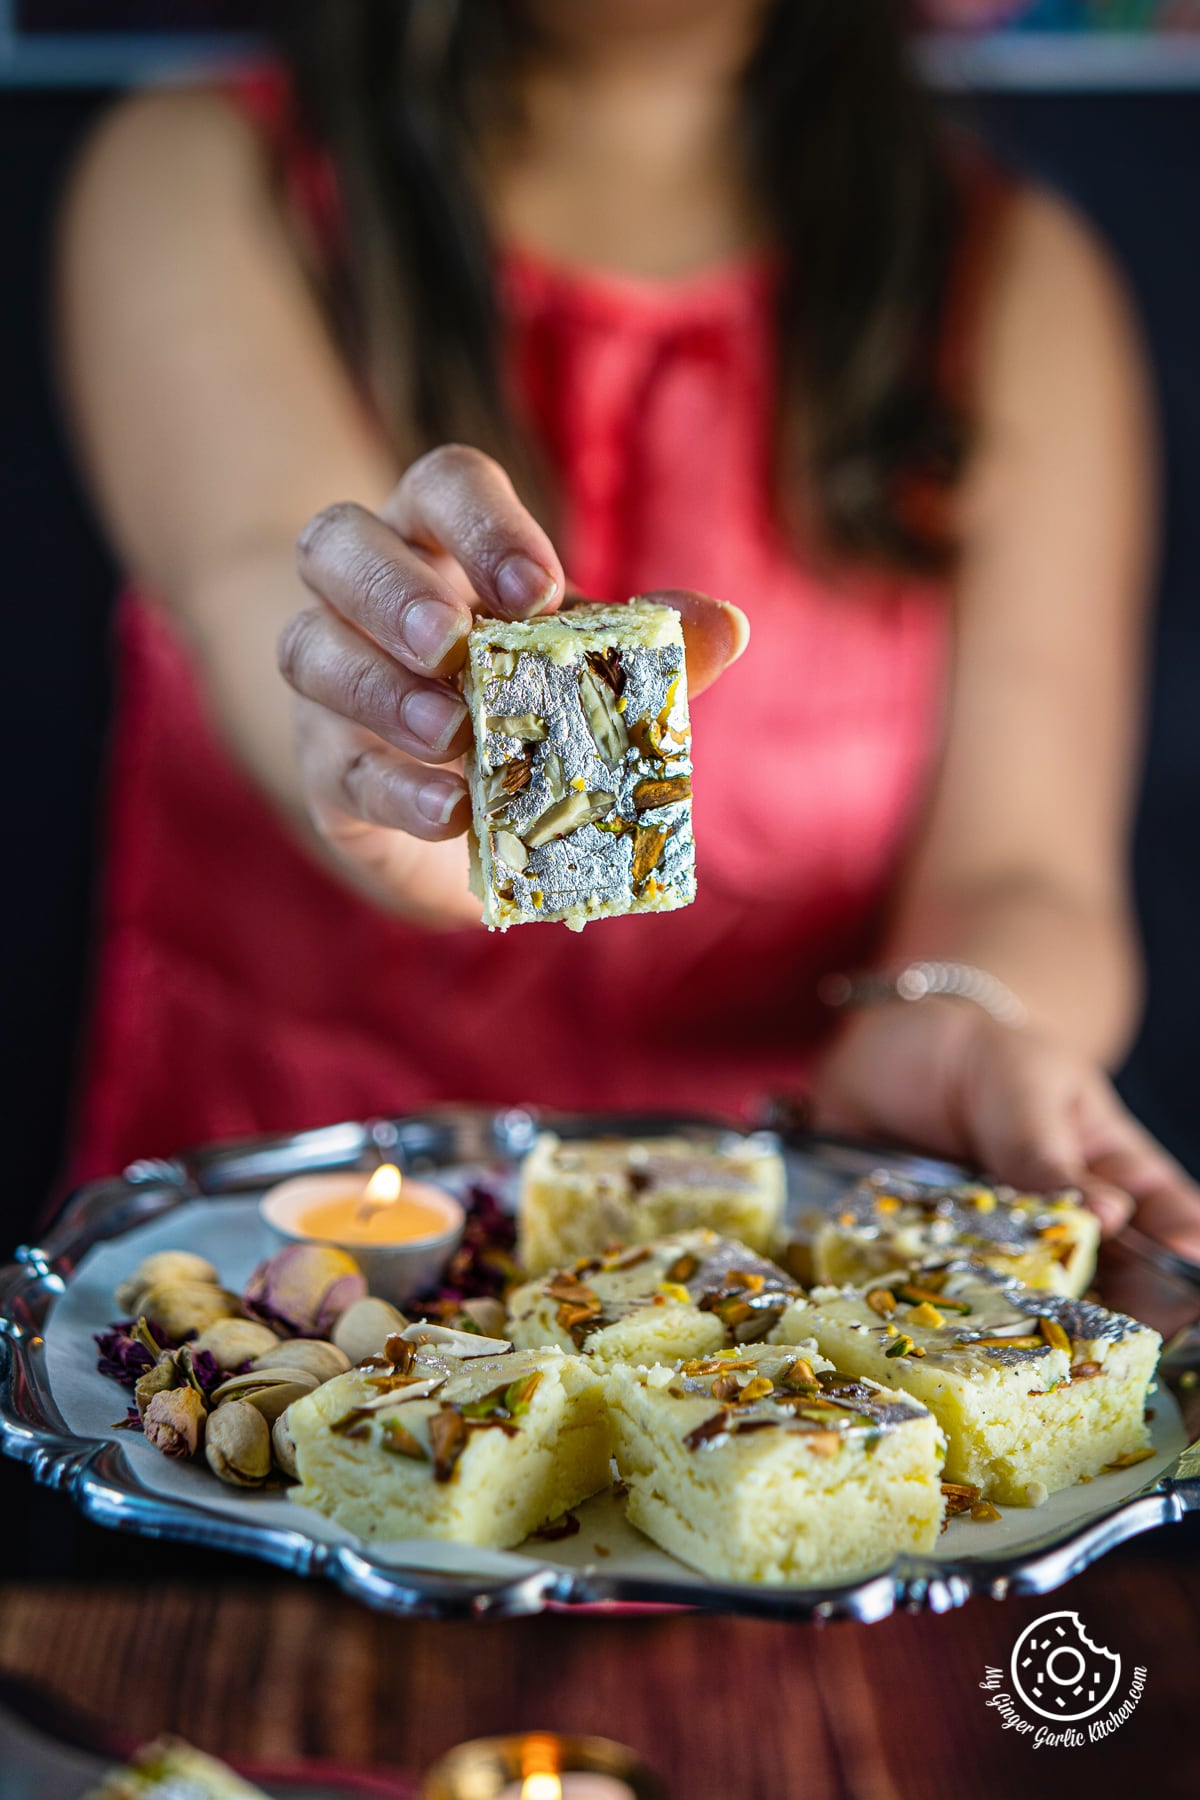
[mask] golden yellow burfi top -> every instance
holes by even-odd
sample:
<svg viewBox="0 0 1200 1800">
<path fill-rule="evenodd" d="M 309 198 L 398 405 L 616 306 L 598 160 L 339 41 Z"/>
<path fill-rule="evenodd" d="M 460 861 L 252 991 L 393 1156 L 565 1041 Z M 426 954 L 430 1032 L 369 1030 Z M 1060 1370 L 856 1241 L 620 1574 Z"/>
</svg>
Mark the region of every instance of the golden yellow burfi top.
<svg viewBox="0 0 1200 1800">
<path fill-rule="evenodd" d="M 908 1182 L 883 1170 L 869 1177 L 843 1198 L 827 1222 L 863 1239 L 889 1241 L 903 1236 L 919 1244 L 924 1254 L 959 1246 L 967 1253 L 1019 1256 L 1036 1249 L 1049 1256 L 1069 1257 L 1074 1244 L 1076 1221 L 1088 1218 L 1074 1193 L 1045 1196 L 970 1181 L 944 1186 Z"/>
<path fill-rule="evenodd" d="M 447 1340 L 468 1338 L 468 1334 L 433 1330 L 442 1341 L 420 1342 L 427 1328 L 409 1327 L 407 1333 L 390 1336 L 382 1353 L 320 1387 L 297 1406 L 318 1415 L 325 1429 L 350 1441 L 368 1443 L 381 1451 L 426 1464 L 435 1481 L 449 1480 L 473 1433 L 495 1429 L 513 1437 L 529 1414 L 542 1380 L 559 1378 L 577 1360 L 554 1348 L 519 1351 L 499 1340 L 479 1339 L 483 1354 L 455 1354 Z"/>
<path fill-rule="evenodd" d="M 871 1450 L 883 1432 L 929 1415 L 922 1405 L 872 1381 L 840 1375 L 811 1343 L 790 1347 L 765 1346 L 735 1347 L 708 1358 L 644 1369 L 618 1371 L 618 1379 L 631 1379 L 679 1404 L 678 1428 L 685 1447 L 696 1452 L 734 1439 L 769 1430 L 804 1436 L 815 1455 L 830 1456 L 848 1443 L 865 1450 Z"/>
<path fill-rule="evenodd" d="M 735 1343 L 753 1342 L 766 1336 L 801 1290 L 784 1271 L 736 1241 L 700 1228 L 667 1236 L 631 1249 L 619 1249 L 606 1256 L 584 1259 L 521 1290 L 522 1297 L 542 1295 L 557 1306 L 556 1323 L 583 1350 L 605 1328 L 652 1307 L 673 1303 L 690 1304 L 715 1315 Z"/>
<path fill-rule="evenodd" d="M 614 1183 L 633 1198 L 665 1187 L 682 1187 L 690 1190 L 755 1191 L 759 1184 L 759 1172 L 765 1159 L 778 1155 L 768 1138 L 730 1136 L 714 1142 L 668 1137 L 642 1140 L 614 1137 L 562 1141 L 547 1132 L 539 1140 L 543 1175 L 587 1176 Z"/>
<path fill-rule="evenodd" d="M 913 1358 L 965 1373 L 986 1369 L 1037 1368 L 1044 1391 L 1066 1380 L 1085 1379 L 1100 1372 L 1108 1346 L 1150 1329 L 1133 1319 L 1089 1301 L 1033 1289 L 968 1257 L 883 1276 L 861 1289 L 815 1288 L 798 1314 L 797 1325 L 803 1326 L 805 1312 L 820 1313 L 873 1339 L 889 1359 Z"/>
</svg>

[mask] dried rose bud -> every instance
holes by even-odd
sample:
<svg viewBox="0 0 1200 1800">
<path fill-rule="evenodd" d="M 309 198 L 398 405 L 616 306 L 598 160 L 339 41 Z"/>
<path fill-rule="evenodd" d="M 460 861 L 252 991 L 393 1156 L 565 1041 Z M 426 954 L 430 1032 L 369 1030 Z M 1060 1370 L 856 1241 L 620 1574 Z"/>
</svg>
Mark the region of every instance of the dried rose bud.
<svg viewBox="0 0 1200 1800">
<path fill-rule="evenodd" d="M 177 1368 L 174 1353 L 166 1351 L 151 1368 L 139 1378 L 134 1387 L 134 1397 L 138 1411 L 143 1417 L 156 1395 L 175 1389 L 181 1385 L 181 1378 Z"/>
<path fill-rule="evenodd" d="M 234 1399 L 219 1407 L 209 1417 L 206 1431 L 205 1456 L 209 1467 L 218 1478 L 231 1485 L 257 1486 L 266 1480 L 271 1468 L 271 1431 L 261 1412 L 247 1401 Z"/>
<path fill-rule="evenodd" d="M 243 1293 L 244 1308 L 253 1318 L 298 1337 L 328 1337 L 341 1316 L 356 1301 L 366 1296 L 367 1284 L 357 1263 L 343 1250 L 319 1244 L 291 1244 L 255 1269 Z"/>
<path fill-rule="evenodd" d="M 151 1401 L 143 1418 L 143 1427 L 147 1439 L 165 1455 L 177 1458 L 187 1458 L 194 1454 L 203 1436 L 206 1414 L 203 1401 L 193 1388 L 185 1386 L 156 1394 Z"/>
</svg>

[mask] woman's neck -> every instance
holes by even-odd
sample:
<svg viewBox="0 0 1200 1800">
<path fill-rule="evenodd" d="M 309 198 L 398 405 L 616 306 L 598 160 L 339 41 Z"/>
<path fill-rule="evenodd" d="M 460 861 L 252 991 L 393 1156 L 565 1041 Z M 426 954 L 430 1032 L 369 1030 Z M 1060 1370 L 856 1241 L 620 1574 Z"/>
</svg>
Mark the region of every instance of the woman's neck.
<svg viewBox="0 0 1200 1800">
<path fill-rule="evenodd" d="M 762 240 L 762 221 L 750 198 L 741 132 L 739 78 L 754 41 L 760 7 L 749 5 L 688 21 L 688 25 L 609 33 L 600 43 L 548 39 L 523 73 L 520 127 L 489 148 L 493 220 L 499 239 L 526 245 L 562 263 L 600 266 L 641 276 L 675 277 L 727 260 Z"/>
</svg>

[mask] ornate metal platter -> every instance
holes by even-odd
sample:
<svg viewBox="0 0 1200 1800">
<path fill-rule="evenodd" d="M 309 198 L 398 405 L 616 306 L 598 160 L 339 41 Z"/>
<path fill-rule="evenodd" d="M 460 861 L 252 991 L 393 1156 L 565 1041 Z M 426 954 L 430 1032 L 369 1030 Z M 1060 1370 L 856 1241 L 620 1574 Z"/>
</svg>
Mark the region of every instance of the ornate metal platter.
<svg viewBox="0 0 1200 1800">
<path fill-rule="evenodd" d="M 618 1502 L 602 1495 L 579 1510 L 581 1532 L 562 1543 L 529 1543 L 513 1554 L 434 1544 L 370 1547 L 280 1497 L 223 1489 L 200 1468 L 169 1463 L 139 1439 L 108 1429 L 125 1402 L 121 1391 L 94 1373 L 90 1333 L 106 1323 L 114 1267 L 123 1272 L 149 1248 L 200 1247 L 235 1281 L 258 1255 L 256 1198 L 269 1184 L 312 1170 L 371 1166 L 383 1158 L 454 1181 L 483 1170 L 508 1179 L 539 1128 L 548 1124 L 565 1136 L 589 1133 L 712 1132 L 719 1122 L 675 1117 L 561 1117 L 517 1111 L 456 1110 L 343 1125 L 293 1136 L 206 1147 L 166 1161 L 134 1164 L 119 1179 L 88 1185 L 71 1197 L 39 1247 L 22 1247 L 0 1274 L 0 1449 L 30 1466 L 36 1480 L 69 1494 L 89 1520 L 114 1528 L 239 1552 L 307 1576 L 322 1576 L 370 1605 L 400 1614 L 498 1616 L 574 1607 L 687 1606 L 785 1619 L 883 1618 L 898 1607 L 945 1611 L 974 1595 L 1048 1592 L 1129 1537 L 1179 1520 L 1200 1502 L 1200 1271 L 1128 1232 L 1105 1252 L 1100 1283 L 1106 1301 L 1154 1324 L 1167 1342 L 1154 1406 L 1154 1459 L 1056 1496 L 1036 1512 L 1008 1508 L 997 1526 L 954 1519 L 932 1555 L 902 1559 L 855 1582 L 820 1588 L 737 1587 L 708 1580 L 657 1550 L 625 1523 Z M 960 1172 L 912 1155 L 781 1130 L 789 1171 L 789 1208 L 795 1218 L 832 1205 L 851 1181 L 883 1164 L 924 1182 L 954 1179 Z"/>
</svg>

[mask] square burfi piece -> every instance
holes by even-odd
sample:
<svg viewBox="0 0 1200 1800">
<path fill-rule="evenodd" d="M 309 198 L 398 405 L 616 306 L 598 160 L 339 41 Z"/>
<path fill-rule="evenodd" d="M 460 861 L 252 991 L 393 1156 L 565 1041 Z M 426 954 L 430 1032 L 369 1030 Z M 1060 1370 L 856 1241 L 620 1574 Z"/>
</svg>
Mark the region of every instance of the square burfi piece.
<svg viewBox="0 0 1200 1800">
<path fill-rule="evenodd" d="M 871 1382 L 837 1374 L 813 1344 L 784 1350 L 764 1345 L 671 1366 L 616 1365 L 605 1373 L 617 1466 L 629 1487 L 628 1517 L 670 1554 L 720 1580 L 780 1584 L 825 1582 L 885 1564 L 898 1552 L 928 1550 L 936 1540 L 944 1513 L 941 1489 L 942 1436 L 930 1411 Z"/>
<path fill-rule="evenodd" d="M 764 1255 L 770 1252 L 782 1219 L 786 1193 L 785 1167 L 773 1140 L 764 1134 L 728 1134 L 714 1141 L 667 1138 L 631 1140 L 614 1137 L 563 1141 L 552 1133 L 542 1133 L 522 1165 L 518 1210 L 519 1254 L 523 1267 L 532 1275 L 607 1251 L 615 1243 L 633 1245 L 693 1227 L 704 1227 L 736 1239 Z"/>
<path fill-rule="evenodd" d="M 652 1243 L 581 1262 L 519 1287 L 509 1298 L 508 1332 L 519 1346 L 554 1345 L 581 1352 L 603 1366 L 617 1361 L 654 1362 L 711 1354 L 729 1345 L 763 1339 L 801 1291 L 782 1270 L 737 1242 L 703 1229 L 671 1235 Z"/>
<path fill-rule="evenodd" d="M 609 1484 L 610 1437 L 601 1382 L 590 1362 L 554 1349 L 457 1357 L 439 1343 L 412 1347 L 393 1337 L 385 1357 L 334 1378 L 289 1408 L 287 1417 L 300 1485 L 289 1496 L 366 1539 L 440 1538 L 506 1549 Z"/>
<path fill-rule="evenodd" d="M 679 614 L 669 607 L 634 600 L 624 606 L 580 605 L 525 622 L 481 619 L 470 634 L 463 690 L 475 734 L 466 767 L 472 803 L 471 882 L 490 928 L 560 920 L 576 931 L 595 918 L 681 908 L 695 897 L 695 848 L 692 828 L 691 741 L 683 638 Z"/>
<path fill-rule="evenodd" d="M 947 1438 L 946 1478 L 978 1487 L 986 1498 L 1013 1505 L 1038 1504 L 1047 1494 L 1099 1473 L 1109 1464 L 1136 1461 L 1148 1450 L 1144 1410 L 1160 1347 L 1159 1334 L 1132 1319 L 1084 1300 L 1031 1289 L 969 1259 L 887 1276 L 865 1289 L 818 1289 L 788 1310 L 773 1336 L 783 1342 L 814 1340 L 845 1373 L 904 1390 L 934 1412 Z"/>
<path fill-rule="evenodd" d="M 860 1284 L 880 1274 L 954 1252 L 973 1257 L 1005 1276 L 1012 1276 L 1031 1287 L 1074 1296 L 1082 1295 L 1093 1278 L 1100 1235 L 1099 1220 L 1071 1195 L 1047 1197 L 976 1183 L 939 1186 L 911 1183 L 882 1170 L 857 1186 L 814 1230 L 812 1246 L 814 1280 L 833 1285 Z"/>
</svg>

